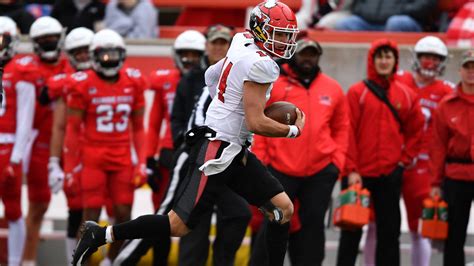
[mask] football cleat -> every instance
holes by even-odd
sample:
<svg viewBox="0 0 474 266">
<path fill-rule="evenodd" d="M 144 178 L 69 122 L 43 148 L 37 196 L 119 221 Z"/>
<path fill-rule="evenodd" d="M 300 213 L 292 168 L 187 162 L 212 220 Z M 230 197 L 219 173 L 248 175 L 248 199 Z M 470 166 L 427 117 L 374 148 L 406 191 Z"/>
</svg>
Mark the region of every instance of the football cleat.
<svg viewBox="0 0 474 266">
<path fill-rule="evenodd" d="M 92 254 L 98 250 L 98 248 L 106 243 L 105 238 L 105 228 L 100 226 L 96 222 L 90 221 L 86 221 L 82 227 L 81 232 L 81 237 L 74 251 L 72 265 L 76 266 L 77 265 L 84 265 Z"/>
</svg>

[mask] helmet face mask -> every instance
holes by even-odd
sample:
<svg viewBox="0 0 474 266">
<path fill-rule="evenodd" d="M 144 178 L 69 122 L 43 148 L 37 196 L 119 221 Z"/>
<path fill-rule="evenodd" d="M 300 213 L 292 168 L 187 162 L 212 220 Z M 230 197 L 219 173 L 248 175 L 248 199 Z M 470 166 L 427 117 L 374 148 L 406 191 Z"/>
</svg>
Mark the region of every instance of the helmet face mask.
<svg viewBox="0 0 474 266">
<path fill-rule="evenodd" d="M 1 61 L 5 61 L 9 60 L 14 56 L 16 43 L 17 42 L 16 38 L 12 37 L 9 33 L 4 33 L 0 35 L 0 59 Z"/>
<path fill-rule="evenodd" d="M 84 70 L 88 69 L 92 67 L 91 57 L 89 52 L 89 48 L 91 44 L 94 34 L 91 30 L 83 27 L 73 29 L 67 36 L 66 35 L 64 48 L 68 57 L 70 64 L 77 70 Z"/>
<path fill-rule="evenodd" d="M 173 45 L 173 55 L 175 63 L 180 72 L 184 74 L 188 72 L 192 68 L 200 64 L 204 54 L 205 50 L 206 43 L 206 39 L 204 35 L 198 31 L 192 30 L 187 30 L 180 34 L 176 39 Z M 195 58 L 197 54 L 198 58 Z"/>
<path fill-rule="evenodd" d="M 200 65 L 202 56 L 203 56 L 203 52 L 196 50 L 192 50 L 185 49 L 181 50 L 175 51 L 175 56 L 176 56 L 175 60 L 177 65 L 181 72 L 185 74 L 191 69 L 199 65 Z"/>
<path fill-rule="evenodd" d="M 439 38 L 432 36 L 428 36 L 419 40 L 416 44 L 414 48 L 414 55 L 413 70 L 423 76 L 429 78 L 433 78 L 437 76 L 441 76 L 445 69 L 448 55 L 448 51 L 446 45 Z"/>
<path fill-rule="evenodd" d="M 112 48 L 99 48 L 95 49 L 92 53 L 93 62 L 93 66 L 96 71 L 102 74 L 107 77 L 111 77 L 116 76 L 123 65 L 126 55 L 125 49 L 117 47 Z"/>
<path fill-rule="evenodd" d="M 251 13 L 249 25 L 251 31 L 254 37 L 256 45 L 269 52 L 273 55 L 281 58 L 288 59 L 292 57 L 296 50 L 296 38 L 299 31 L 297 27 L 296 17 L 291 9 L 283 3 L 269 0 L 256 6 Z"/>
<path fill-rule="evenodd" d="M 59 22 L 55 19 L 48 16 L 38 18 L 31 26 L 29 34 L 31 39 L 33 43 L 34 51 L 42 60 L 47 61 L 55 61 L 59 59 L 61 50 L 63 44 L 65 33 L 64 29 Z"/>
<path fill-rule="evenodd" d="M 85 70 L 91 68 L 92 64 L 90 57 L 89 50 L 89 46 L 81 46 L 83 47 L 78 47 L 67 51 L 67 53 L 70 63 L 78 70 Z"/>
<path fill-rule="evenodd" d="M 12 59 L 16 52 L 16 47 L 19 42 L 19 37 L 16 24 L 10 17 L 0 16 L 0 63 L 4 64 L 11 59 Z"/>
<path fill-rule="evenodd" d="M 122 37 L 114 31 L 109 29 L 104 29 L 95 34 L 92 40 L 91 44 L 89 48 L 90 56 L 92 60 L 92 67 L 95 72 L 107 78 L 112 78 L 117 76 L 119 72 L 123 65 L 126 58 L 126 47 Z"/>
</svg>

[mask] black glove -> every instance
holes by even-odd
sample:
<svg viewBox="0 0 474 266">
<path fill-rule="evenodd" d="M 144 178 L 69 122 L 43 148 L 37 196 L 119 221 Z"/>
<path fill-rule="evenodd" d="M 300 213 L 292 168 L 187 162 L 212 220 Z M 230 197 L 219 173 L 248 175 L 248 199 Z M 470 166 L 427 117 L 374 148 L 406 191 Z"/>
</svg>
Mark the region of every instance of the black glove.
<svg viewBox="0 0 474 266">
<path fill-rule="evenodd" d="M 147 182 L 150 187 L 154 192 L 158 191 L 159 187 L 158 185 L 158 181 L 162 179 L 161 172 L 160 174 L 159 167 L 159 160 L 152 156 L 147 158 L 146 166 L 147 168 L 146 173 L 147 171 Z"/>
<path fill-rule="evenodd" d="M 48 93 L 48 88 L 49 87 L 45 86 L 41 89 L 39 96 L 38 97 L 38 101 L 41 105 L 45 106 L 49 104 L 51 101 L 51 100 Z"/>
</svg>

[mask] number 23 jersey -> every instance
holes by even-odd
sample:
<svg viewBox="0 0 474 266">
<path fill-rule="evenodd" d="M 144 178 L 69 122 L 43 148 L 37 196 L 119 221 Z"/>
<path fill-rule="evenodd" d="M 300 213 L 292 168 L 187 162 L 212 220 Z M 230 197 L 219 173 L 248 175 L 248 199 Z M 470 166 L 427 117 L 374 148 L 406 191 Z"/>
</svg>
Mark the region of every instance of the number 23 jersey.
<svg viewBox="0 0 474 266">
<path fill-rule="evenodd" d="M 139 70 L 130 68 L 120 70 L 118 82 L 110 83 L 100 78 L 94 71 L 90 70 L 83 72 L 77 72 L 71 75 L 72 81 L 69 90 L 67 104 L 69 108 L 82 110 L 85 112 L 83 117 L 84 125 L 84 138 L 86 146 L 93 145 L 125 145 L 130 146 L 131 140 L 130 119 L 133 112 L 143 110 L 145 105 L 144 97 L 143 93 L 146 85 L 145 81 Z"/>
</svg>

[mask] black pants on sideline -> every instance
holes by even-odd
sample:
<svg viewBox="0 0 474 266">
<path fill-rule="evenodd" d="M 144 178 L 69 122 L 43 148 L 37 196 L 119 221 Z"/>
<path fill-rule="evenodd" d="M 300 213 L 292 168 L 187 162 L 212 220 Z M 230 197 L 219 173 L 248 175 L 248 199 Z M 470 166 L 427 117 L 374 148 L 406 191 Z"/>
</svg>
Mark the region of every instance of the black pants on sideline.
<svg viewBox="0 0 474 266">
<path fill-rule="evenodd" d="M 374 206 L 377 231 L 376 235 L 377 239 L 375 260 L 377 265 L 391 266 L 392 265 L 400 265 L 400 260 L 399 241 L 401 221 L 400 207 L 399 206 L 403 171 L 403 167 L 397 166 L 394 171 L 388 175 L 375 178 L 371 177 L 363 177 L 363 185 L 371 192 L 371 200 Z M 359 249 L 359 244 L 362 234 L 362 229 L 351 231 L 341 230 L 337 259 L 337 266 L 351 266 L 355 265 Z M 342 189 L 347 188 L 347 178 L 343 178 Z"/>
<path fill-rule="evenodd" d="M 465 265 L 465 260 L 464 247 L 470 214 L 471 203 L 474 198 L 474 182 L 457 180 L 446 178 L 444 183 L 443 192 L 448 205 L 448 237 L 445 242 L 444 251 L 444 265 L 454 266 L 461 265 Z"/>
<path fill-rule="evenodd" d="M 244 199 L 229 189 L 226 193 L 222 193 L 216 202 L 216 212 L 217 216 L 216 233 L 216 237 L 213 246 L 213 265 L 218 266 L 233 266 L 236 253 L 241 245 L 251 214 L 248 204 Z M 209 235 L 212 216 L 213 212 L 209 212 L 202 216 L 199 224 L 187 235 L 180 239 L 179 250 L 179 266 L 205 266 L 207 261 L 209 248 Z"/>
<path fill-rule="evenodd" d="M 291 262 L 293 266 L 313 265 L 321 265 L 324 259 L 325 253 L 325 244 L 324 221 L 325 216 L 331 197 L 332 192 L 339 173 L 339 171 L 335 165 L 331 163 L 319 172 L 306 178 L 288 176 L 270 167 L 270 171 L 282 184 L 286 192 L 292 200 L 299 198 L 300 206 L 298 214 L 301 222 L 301 229 L 297 232 L 290 235 L 289 242 L 289 253 Z M 249 265 L 256 266 L 266 265 L 265 250 L 265 242 L 263 236 L 268 222 L 266 219 L 257 237 L 252 253 L 251 261 Z"/>
</svg>

